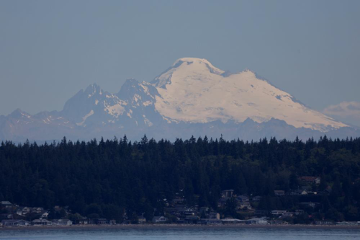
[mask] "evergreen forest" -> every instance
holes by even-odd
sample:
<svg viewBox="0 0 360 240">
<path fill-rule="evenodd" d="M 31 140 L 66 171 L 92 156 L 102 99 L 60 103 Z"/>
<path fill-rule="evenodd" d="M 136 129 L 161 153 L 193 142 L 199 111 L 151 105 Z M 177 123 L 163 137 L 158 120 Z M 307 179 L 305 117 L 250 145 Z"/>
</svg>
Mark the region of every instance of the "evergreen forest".
<svg viewBox="0 0 360 240">
<path fill-rule="evenodd" d="M 173 141 L 148 139 L 145 135 L 140 141 L 131 142 L 125 137 L 111 140 L 69 141 L 64 137 L 60 142 L 40 144 L 28 142 L 17 144 L 7 141 L 0 144 L 0 200 L 13 202 L 21 206 L 33 206 L 50 209 L 56 206 L 68 206 L 71 212 L 90 217 L 102 217 L 122 221 L 125 212 L 128 217 L 142 215 L 149 219 L 156 215 L 161 215 L 167 203 L 178 196 L 184 197 L 187 206 L 209 207 L 217 211 L 222 190 L 233 189 L 236 195 L 260 196 L 261 200 L 253 208 L 270 211 L 276 209 L 282 209 L 292 211 L 299 208 L 299 202 L 317 202 L 317 207 L 312 212 L 314 219 L 330 219 L 334 221 L 352 221 L 360 219 L 360 139 L 330 139 L 323 137 L 317 141 L 310 139 L 304 142 L 298 139 L 293 141 L 270 139 L 264 139 L 254 142 L 246 142 L 239 140 L 209 139 L 205 137 Z M 305 196 L 289 195 L 292 191 L 301 189 L 302 185 L 299 179 L 303 176 L 312 176 L 321 178 L 320 184 L 312 184 L 308 190 L 318 194 Z M 231 202 L 227 202 L 228 207 L 222 212 L 225 216 L 244 217 L 232 209 Z M 276 197 L 273 190 L 283 190 L 286 194 L 281 197 Z"/>
</svg>

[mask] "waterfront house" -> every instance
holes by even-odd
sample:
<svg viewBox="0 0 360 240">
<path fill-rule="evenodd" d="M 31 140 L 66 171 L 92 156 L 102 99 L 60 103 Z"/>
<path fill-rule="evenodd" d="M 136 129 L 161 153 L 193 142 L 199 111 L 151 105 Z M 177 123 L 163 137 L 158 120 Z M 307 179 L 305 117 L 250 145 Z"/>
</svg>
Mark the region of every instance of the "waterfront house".
<svg viewBox="0 0 360 240">
<path fill-rule="evenodd" d="M 4 227 L 15 226 L 28 226 L 30 223 L 28 221 L 22 220 L 2 220 L 1 222 Z"/>
<path fill-rule="evenodd" d="M 143 224 L 146 223 L 146 218 L 142 216 L 139 216 L 138 218 L 138 222 L 139 224 Z"/>
<path fill-rule="evenodd" d="M 36 219 L 32 221 L 32 225 L 37 226 L 49 226 L 54 224 L 52 222 L 45 219 Z"/>
<path fill-rule="evenodd" d="M 209 219 L 215 219 L 219 220 L 220 218 L 220 214 L 216 212 L 210 212 L 209 215 Z"/>
<path fill-rule="evenodd" d="M 65 226 L 70 226 L 74 223 L 70 220 L 68 219 L 56 219 L 52 220 L 52 221 L 54 225 Z"/>
<path fill-rule="evenodd" d="M 267 222 L 266 218 L 252 218 L 245 221 L 246 224 L 260 225 L 264 225 L 268 224 L 268 220 Z"/>
<path fill-rule="evenodd" d="M 229 218 L 225 218 L 227 219 L 223 219 L 220 221 L 224 224 L 239 224 L 246 223 L 244 222 L 246 221 L 237 219 Z"/>
<path fill-rule="evenodd" d="M 97 218 L 99 219 L 94 219 L 94 223 L 100 225 L 108 224 L 108 220 L 104 218 Z"/>
<path fill-rule="evenodd" d="M 153 223 L 164 223 L 168 221 L 169 220 L 165 217 L 163 216 L 154 216 L 152 220 Z"/>
</svg>

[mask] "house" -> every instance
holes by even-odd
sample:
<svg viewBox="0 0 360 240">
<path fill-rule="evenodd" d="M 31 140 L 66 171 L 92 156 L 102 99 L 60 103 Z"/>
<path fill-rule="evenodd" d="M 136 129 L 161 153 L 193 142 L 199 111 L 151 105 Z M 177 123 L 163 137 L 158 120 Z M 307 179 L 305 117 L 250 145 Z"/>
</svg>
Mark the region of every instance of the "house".
<svg viewBox="0 0 360 240">
<path fill-rule="evenodd" d="M 263 225 L 264 225 L 268 224 L 268 220 L 267 222 L 266 218 L 252 218 L 245 221 L 246 224 L 250 224 Z"/>
<path fill-rule="evenodd" d="M 331 221 L 315 221 L 315 225 L 335 225 L 335 223 Z"/>
<path fill-rule="evenodd" d="M 336 222 L 336 225 L 349 226 L 354 226 L 358 225 L 358 222 L 356 221 L 353 221 L 349 222 Z"/>
<path fill-rule="evenodd" d="M 290 195 L 307 195 L 308 193 L 308 191 L 304 189 L 297 189 L 299 190 L 295 190 L 290 193 Z"/>
<path fill-rule="evenodd" d="M 37 226 L 49 226 L 54 224 L 52 222 L 45 219 L 36 219 L 32 221 L 32 225 Z"/>
<path fill-rule="evenodd" d="M 223 190 L 222 193 L 222 198 L 229 198 L 233 197 L 234 190 L 232 189 L 228 189 L 230 190 Z"/>
<path fill-rule="evenodd" d="M 89 224 L 89 220 L 86 218 L 84 217 L 78 221 L 78 224 L 82 225 L 86 225 Z"/>
<path fill-rule="evenodd" d="M 28 214 L 28 212 L 29 214 L 31 209 L 28 207 L 19 207 L 16 212 L 17 215 L 24 216 Z"/>
<path fill-rule="evenodd" d="M 23 220 L 2 220 L 1 224 L 3 224 L 1 225 L 5 227 L 12 226 L 27 226 L 31 224 L 27 221 Z"/>
<path fill-rule="evenodd" d="M 169 220 L 165 217 L 163 216 L 154 216 L 152 220 L 153 223 L 164 223 L 168 221 Z"/>
<path fill-rule="evenodd" d="M 94 223 L 100 225 L 108 224 L 108 220 L 104 218 L 97 218 L 99 219 L 94 219 Z"/>
<path fill-rule="evenodd" d="M 3 208 L 11 208 L 12 206 L 11 202 L 7 201 L 2 201 L 0 202 L 0 206 L 3 210 Z"/>
<path fill-rule="evenodd" d="M 239 195 L 239 197 L 238 195 L 236 199 L 240 202 L 249 202 L 249 197 L 245 195 Z"/>
<path fill-rule="evenodd" d="M 195 210 L 191 208 L 188 208 L 182 213 L 186 216 L 192 216 L 196 215 L 196 211 Z"/>
<path fill-rule="evenodd" d="M 142 216 L 139 216 L 138 218 L 138 222 L 139 224 L 143 224 L 146 223 L 146 218 Z"/>
<path fill-rule="evenodd" d="M 249 202 L 238 202 L 237 207 L 238 209 L 245 210 L 251 210 L 252 208 Z"/>
<path fill-rule="evenodd" d="M 289 217 L 293 217 L 295 213 L 293 212 L 286 212 L 282 214 L 283 219 L 284 218 Z"/>
<path fill-rule="evenodd" d="M 49 212 L 48 211 L 44 211 L 41 215 L 40 218 L 48 218 Z"/>
<path fill-rule="evenodd" d="M 272 210 L 271 213 L 273 215 L 282 215 L 288 211 L 284 210 Z"/>
<path fill-rule="evenodd" d="M 31 208 L 31 213 L 41 214 L 44 210 L 42 207 L 35 207 Z"/>
<path fill-rule="evenodd" d="M 177 216 L 181 216 L 187 209 L 185 205 L 179 205 L 175 207 L 166 207 L 165 206 L 164 211 L 167 213 Z"/>
<path fill-rule="evenodd" d="M 219 220 L 220 218 L 220 214 L 216 212 L 210 212 L 209 217 L 209 219 L 215 219 Z"/>
<path fill-rule="evenodd" d="M 253 202 L 259 202 L 260 201 L 262 197 L 260 196 L 254 196 L 252 199 Z"/>
<path fill-rule="evenodd" d="M 319 185 L 321 181 L 321 178 L 320 177 L 308 176 L 301 176 L 300 178 L 299 176 L 299 180 L 304 183 L 311 184 L 312 184 L 315 183 L 313 184 Z"/>
<path fill-rule="evenodd" d="M 68 219 L 56 219 L 52 220 L 52 221 L 54 225 L 65 226 L 70 226 L 74 223 L 70 220 Z"/>
<path fill-rule="evenodd" d="M 245 221 L 243 220 L 228 218 L 224 219 L 223 219 L 220 221 L 224 224 L 238 224 L 245 223 Z"/>
<path fill-rule="evenodd" d="M 283 190 L 274 190 L 275 197 L 276 196 L 284 196 L 285 195 L 285 191 Z"/>
</svg>

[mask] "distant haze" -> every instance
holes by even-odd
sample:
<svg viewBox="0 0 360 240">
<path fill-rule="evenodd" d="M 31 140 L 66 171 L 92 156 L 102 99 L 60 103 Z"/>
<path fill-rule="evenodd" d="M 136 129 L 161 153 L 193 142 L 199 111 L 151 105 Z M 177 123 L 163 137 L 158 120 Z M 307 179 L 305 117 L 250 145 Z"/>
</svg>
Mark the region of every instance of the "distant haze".
<svg viewBox="0 0 360 240">
<path fill-rule="evenodd" d="M 249 68 L 279 88 L 289 93 L 310 107 L 325 113 L 332 111 L 335 118 L 334 108 L 326 108 L 345 102 L 351 102 L 353 107 L 360 102 L 360 57 L 360 1 L 158 1 L 65 1 L 35 1 L 1 0 L 0 8 L 0 115 L 7 115 L 17 108 L 33 114 L 43 110 L 61 110 L 65 101 L 74 95 L 78 89 L 83 89 L 92 83 L 98 83 L 103 89 L 113 93 L 118 91 L 127 78 L 134 78 L 140 81 L 150 81 L 179 57 L 194 57 L 205 58 L 221 69 L 236 72 Z M 355 120 L 342 120 L 350 123 Z M 350 114 L 353 119 L 359 118 Z M 343 103 L 342 107 L 348 109 Z"/>
</svg>

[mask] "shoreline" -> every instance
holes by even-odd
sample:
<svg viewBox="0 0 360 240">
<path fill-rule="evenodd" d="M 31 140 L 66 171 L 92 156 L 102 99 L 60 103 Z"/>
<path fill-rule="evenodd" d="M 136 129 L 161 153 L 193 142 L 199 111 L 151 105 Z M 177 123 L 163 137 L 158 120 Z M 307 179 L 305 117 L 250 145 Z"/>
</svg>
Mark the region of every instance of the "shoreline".
<svg viewBox="0 0 360 240">
<path fill-rule="evenodd" d="M 60 226 L 4 226 L 0 227 L 0 231 L 13 230 L 61 230 L 59 229 L 67 230 L 72 229 L 87 230 L 94 229 L 92 230 L 101 229 L 171 229 L 175 228 L 180 229 L 199 229 L 203 228 L 224 229 L 243 229 L 250 228 L 258 229 L 262 228 L 271 229 L 360 229 L 360 225 L 301 225 L 302 224 L 296 225 L 282 224 L 254 225 L 237 224 L 215 225 L 188 224 L 118 224 L 116 225 L 82 225 Z"/>
</svg>

